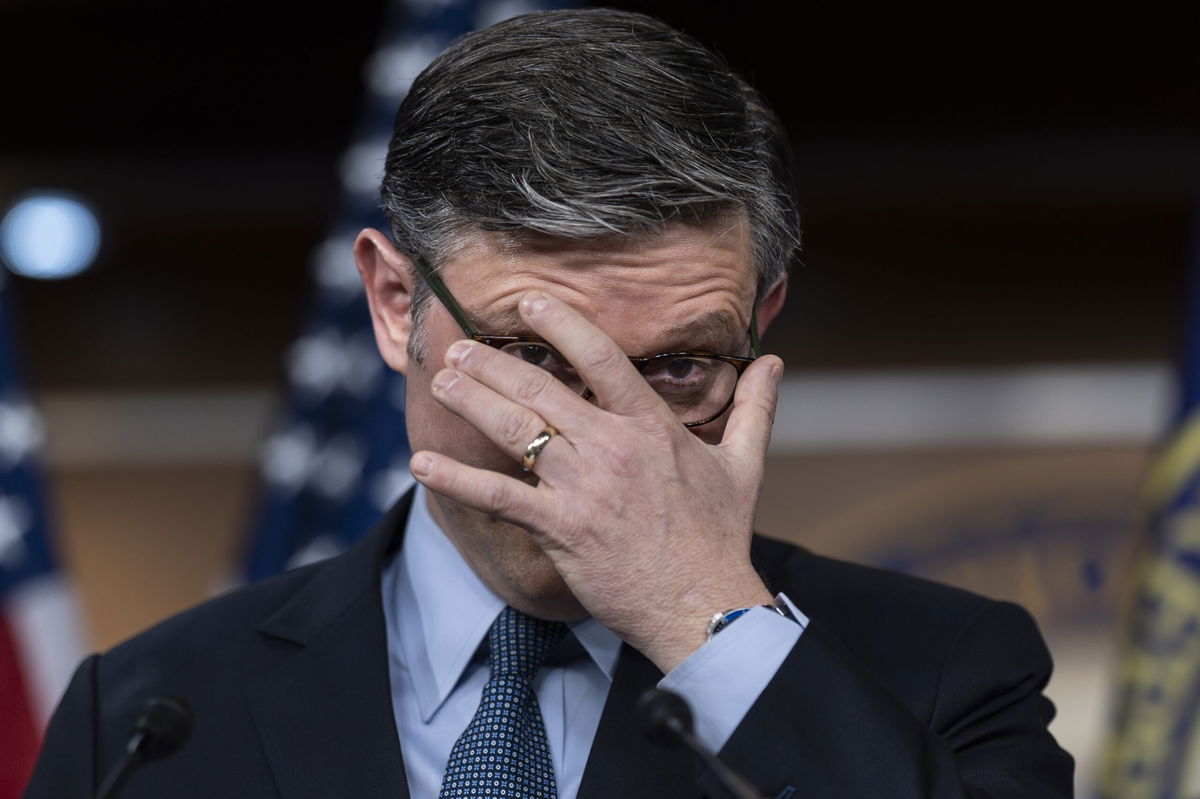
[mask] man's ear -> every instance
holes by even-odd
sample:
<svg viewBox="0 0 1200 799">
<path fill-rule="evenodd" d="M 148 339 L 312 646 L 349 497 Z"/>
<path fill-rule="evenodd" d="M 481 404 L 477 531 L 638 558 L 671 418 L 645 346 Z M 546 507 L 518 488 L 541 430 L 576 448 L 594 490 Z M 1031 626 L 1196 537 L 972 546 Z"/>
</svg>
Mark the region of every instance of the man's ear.
<svg viewBox="0 0 1200 799">
<path fill-rule="evenodd" d="M 782 308 L 786 297 L 787 280 L 785 275 L 778 279 L 759 302 L 756 311 L 758 326 L 758 333 L 760 337 L 764 335 L 769 324 L 778 314 Z"/>
<path fill-rule="evenodd" d="M 409 259 L 398 251 L 384 234 L 374 229 L 365 229 L 358 234 L 353 249 L 356 266 L 363 282 L 371 313 L 373 328 L 378 348 L 385 362 L 394 370 L 406 374 L 409 367 L 408 344 L 412 331 L 412 303 L 413 279 Z"/>
</svg>

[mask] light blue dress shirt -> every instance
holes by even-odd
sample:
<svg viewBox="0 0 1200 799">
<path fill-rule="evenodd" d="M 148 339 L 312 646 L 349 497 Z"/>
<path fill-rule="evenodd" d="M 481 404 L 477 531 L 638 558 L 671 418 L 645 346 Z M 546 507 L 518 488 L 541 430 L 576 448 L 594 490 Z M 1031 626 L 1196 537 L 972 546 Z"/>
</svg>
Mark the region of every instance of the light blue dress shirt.
<svg viewBox="0 0 1200 799">
<path fill-rule="evenodd" d="M 427 492 L 418 485 L 399 554 L 383 569 L 382 590 L 393 706 L 412 799 L 436 799 L 452 747 L 477 710 L 489 665 L 472 660 L 505 603 L 480 581 L 430 515 Z M 792 606 L 798 624 L 763 608 L 753 610 L 703 646 L 661 680 L 658 686 L 681 694 L 692 705 L 698 737 L 715 752 L 724 745 L 799 638 L 808 620 Z M 618 660 L 621 639 L 593 619 L 570 623 L 570 629 L 589 655 L 564 665 L 542 667 L 534 682 L 545 725 L 560 799 L 575 799 Z"/>
</svg>

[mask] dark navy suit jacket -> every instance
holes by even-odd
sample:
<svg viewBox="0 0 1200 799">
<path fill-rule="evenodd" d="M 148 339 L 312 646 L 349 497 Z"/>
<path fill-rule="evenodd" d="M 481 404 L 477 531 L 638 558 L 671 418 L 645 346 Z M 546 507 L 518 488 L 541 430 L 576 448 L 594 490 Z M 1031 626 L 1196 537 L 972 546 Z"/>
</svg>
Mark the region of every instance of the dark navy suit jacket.
<svg viewBox="0 0 1200 799">
<path fill-rule="evenodd" d="M 195 711 L 195 728 L 183 751 L 136 771 L 122 794 L 123 799 L 388 797 L 408 798 L 401 743 L 394 722 L 380 590 L 381 566 L 399 545 L 412 494 L 408 495 L 349 553 L 209 601 L 81 664 L 53 720 L 25 799 L 82 799 L 90 796 L 123 749 L 142 702 L 154 695 L 184 696 Z M 1050 675 L 1051 659 L 1031 618 L 1020 608 L 921 580 L 823 558 L 779 542 L 755 538 L 753 556 L 771 591 L 784 591 L 813 621 L 720 754 L 771 798 L 792 785 L 797 799 L 1070 797 L 1073 762 L 1045 730 L 1054 709 L 1041 692 Z M 627 645 L 622 653 L 580 788 L 579 799 L 699 798 L 696 763 L 685 753 L 657 748 L 639 736 L 632 711 L 638 696 L 662 677 L 652 663 Z"/>
</svg>

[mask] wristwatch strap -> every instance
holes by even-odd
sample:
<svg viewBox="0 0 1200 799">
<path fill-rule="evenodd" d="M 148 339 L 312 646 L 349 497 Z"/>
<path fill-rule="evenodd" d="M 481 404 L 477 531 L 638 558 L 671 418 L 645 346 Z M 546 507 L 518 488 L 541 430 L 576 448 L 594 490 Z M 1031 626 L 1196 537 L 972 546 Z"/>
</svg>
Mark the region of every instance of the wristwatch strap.
<svg viewBox="0 0 1200 799">
<path fill-rule="evenodd" d="M 735 608 L 716 613 L 711 617 L 706 628 L 707 640 L 711 640 L 715 635 L 758 606 Z M 761 606 L 795 622 L 796 620 L 788 604 L 779 597 L 776 597 L 776 602 L 772 604 L 765 604 Z"/>
</svg>

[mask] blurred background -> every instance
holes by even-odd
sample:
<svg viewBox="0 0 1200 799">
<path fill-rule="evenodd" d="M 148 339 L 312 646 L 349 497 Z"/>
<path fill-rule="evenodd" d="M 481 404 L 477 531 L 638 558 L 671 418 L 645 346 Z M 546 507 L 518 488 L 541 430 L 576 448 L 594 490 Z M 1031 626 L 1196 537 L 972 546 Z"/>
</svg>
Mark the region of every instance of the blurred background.
<svg viewBox="0 0 1200 799">
<path fill-rule="evenodd" d="M 785 312 L 765 341 L 788 365 L 758 529 L 825 553 L 912 572 L 1025 604 L 1037 617 L 1058 664 L 1049 692 L 1061 711 L 1053 730 L 1078 760 L 1081 795 L 1093 795 L 1119 686 L 1118 632 L 1135 595 L 1137 552 L 1153 552 L 1150 506 L 1139 498 L 1155 456 L 1179 415 L 1197 225 L 1199 115 L 1196 12 L 1063 5 L 890 5 L 861 2 L 709 3 L 651 0 L 608 4 L 653 13 L 711 45 L 767 96 L 791 132 L 805 237 Z M 343 0 L 337 4 L 0 1 L 3 123 L 0 136 L 0 240 L 10 361 L 0 402 L 0 453 L 44 499 L 23 501 L 8 483 L 0 512 L 0 578 L 11 626 L 0 642 L 24 670 L 0 686 L 31 695 L 27 725 L 40 723 L 80 652 L 103 649 L 226 586 L 334 551 L 406 485 L 404 439 L 394 409 L 403 390 L 384 373 L 361 326 L 347 237 L 369 223 L 389 118 L 409 81 L 453 34 L 531 7 L 517 2 Z M 1180 757 L 1165 767 L 1185 795 L 1200 794 Z M 47 575 L 69 580 L 76 600 L 46 599 Z M 12 764 L 25 752 L 8 726 Z M 51 279 L 16 274 L 59 269 Z"/>
</svg>

